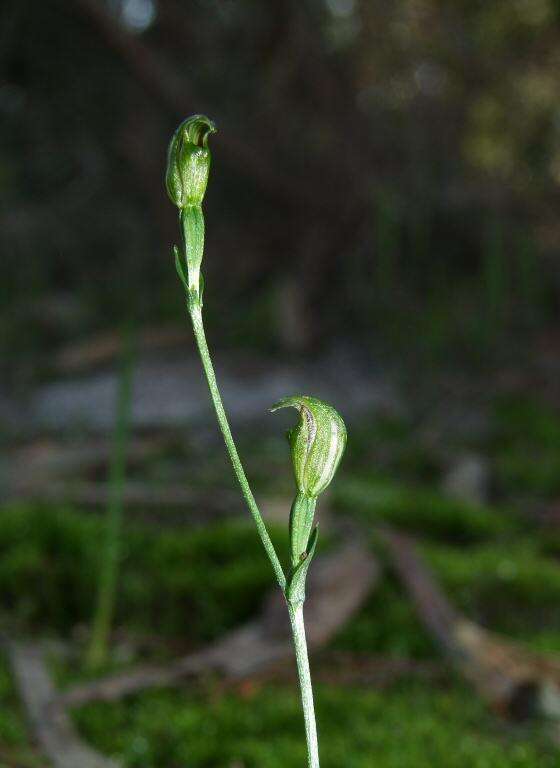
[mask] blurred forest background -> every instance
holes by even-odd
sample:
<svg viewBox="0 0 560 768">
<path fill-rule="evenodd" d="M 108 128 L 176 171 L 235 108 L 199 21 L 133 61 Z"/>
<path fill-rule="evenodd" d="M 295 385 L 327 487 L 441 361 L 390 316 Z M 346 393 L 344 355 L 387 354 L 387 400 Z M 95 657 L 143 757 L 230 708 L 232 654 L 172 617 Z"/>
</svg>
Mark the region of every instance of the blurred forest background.
<svg viewBox="0 0 560 768">
<path fill-rule="evenodd" d="M 292 481 L 282 418 L 265 415 L 277 397 L 304 390 L 333 402 L 349 423 L 349 449 L 321 514 L 324 567 L 317 567 L 316 600 L 330 605 L 328 626 L 317 626 L 313 656 L 325 768 L 514 767 L 557 766 L 560 746 L 560 259 L 560 3 L 556 0 L 50 0 L 4 0 L 0 9 L 0 240 L 3 266 L 0 293 L 0 766 L 78 766 L 282 768 L 304 764 L 303 732 L 290 657 L 249 664 L 280 632 L 274 607 L 261 608 L 273 578 L 236 492 L 204 389 L 170 249 L 178 237 L 176 214 L 163 189 L 165 154 L 171 133 L 184 116 L 203 111 L 218 123 L 206 201 L 205 313 L 226 403 L 275 540 L 285 546 Z M 86 660 L 103 559 L 107 506 L 126 520 L 113 555 L 119 566 L 109 656 L 94 669 Z M 240 652 L 234 632 L 252 626 L 254 647 Z M 345 587 L 343 599 L 324 575 L 330 562 Z M 120 676 L 103 694 L 92 681 L 109 673 Z M 61 718 L 45 716 L 52 698 Z M 138 669 L 143 684 L 129 682 Z"/>
</svg>

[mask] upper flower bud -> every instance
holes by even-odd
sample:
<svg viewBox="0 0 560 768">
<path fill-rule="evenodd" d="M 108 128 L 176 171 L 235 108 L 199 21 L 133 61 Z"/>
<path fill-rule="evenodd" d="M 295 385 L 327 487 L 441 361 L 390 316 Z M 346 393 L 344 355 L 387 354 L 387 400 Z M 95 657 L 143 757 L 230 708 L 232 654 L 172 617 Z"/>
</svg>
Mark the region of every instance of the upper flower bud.
<svg viewBox="0 0 560 768">
<path fill-rule="evenodd" d="M 294 469 L 298 491 L 306 496 L 314 498 L 327 488 L 334 475 L 346 446 L 347 433 L 344 422 L 335 409 L 320 400 L 307 396 L 292 396 L 280 400 L 270 409 L 274 411 L 289 406 L 296 408 L 300 414 L 300 419 L 297 425 L 288 432 L 288 439 L 290 443 Z"/>
<path fill-rule="evenodd" d="M 176 206 L 181 209 L 189 205 L 201 205 L 206 189 L 210 169 L 211 155 L 207 145 L 209 135 L 216 132 L 216 127 L 210 119 L 203 115 L 194 115 L 182 122 L 175 132 L 169 145 L 167 161 L 166 180 L 166 186 L 169 197 Z"/>
</svg>

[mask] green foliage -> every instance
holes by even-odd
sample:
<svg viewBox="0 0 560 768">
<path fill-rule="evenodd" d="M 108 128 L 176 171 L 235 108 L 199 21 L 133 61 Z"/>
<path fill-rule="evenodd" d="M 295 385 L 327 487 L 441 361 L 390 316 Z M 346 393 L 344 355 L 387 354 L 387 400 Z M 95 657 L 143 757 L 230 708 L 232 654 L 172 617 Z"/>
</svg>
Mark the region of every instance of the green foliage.
<svg viewBox="0 0 560 768">
<path fill-rule="evenodd" d="M 406 484 L 366 470 L 374 463 L 348 454 L 348 467 L 333 486 L 330 497 L 336 511 L 354 515 L 375 544 L 374 525 L 384 521 L 422 537 L 422 552 L 451 601 L 471 619 L 540 651 L 557 653 L 560 642 L 560 535 L 540 531 L 510 511 L 456 502 L 429 488 L 413 485 L 437 478 L 430 458 L 418 453 L 420 463 L 412 461 L 415 446 L 410 427 L 402 421 L 377 424 L 380 452 L 389 445 L 391 477 L 406 475 Z M 552 768 L 558 758 L 540 731 L 511 729 L 496 719 L 468 689 L 452 680 L 443 686 L 408 678 L 386 690 L 317 687 L 317 704 L 324 768 L 341 764 L 348 768 L 422 768 L 439 764 L 452 768 Z M 210 687 L 188 692 L 152 692 L 112 705 L 93 704 L 75 714 L 82 731 L 99 749 L 120 755 L 126 768 L 240 766 L 244 768 L 286 768 L 306 763 L 298 698 L 294 688 L 242 688 L 239 694 Z M 117 625 L 129 632 L 151 632 L 156 625 L 163 639 L 180 636 L 186 644 L 201 643 L 252 615 L 262 595 L 271 587 L 270 568 L 250 524 L 226 523 L 203 530 L 162 532 L 155 528 L 127 526 L 122 577 L 117 608 Z M 0 514 L 0 609 L 4 617 L 26 629 L 42 626 L 63 633 L 89 618 L 103 526 L 101 519 L 46 507 L 11 506 Z M 418 659 L 440 659 L 440 651 L 422 625 L 409 598 L 380 547 L 375 548 L 385 567 L 380 585 L 331 643 L 331 649 Z M 512 452 L 528 462 L 556 454 L 560 429 L 556 413 L 527 399 L 509 398 L 496 404 L 493 437 L 488 447 L 497 470 Z M 6 670 L 0 667 L 0 742 L 23 753 L 26 735 Z M 541 487 L 500 474 L 500 488 L 506 496 Z M 359 454 L 367 450 L 367 430 L 350 445 Z M 282 540 L 287 555 L 286 532 L 272 531 L 275 547 Z M 270 446 L 271 465 L 286 464 Z M 67 683 L 73 670 L 61 669 L 59 677 Z M 405 459 L 410 471 L 401 472 Z"/>
<path fill-rule="evenodd" d="M 358 613 L 345 625 L 332 642 L 333 649 L 346 651 L 418 659 L 437 657 L 437 649 L 432 639 L 422 625 L 408 596 L 404 594 L 402 587 L 391 576 L 386 574 L 378 588 L 374 591 Z"/>
<path fill-rule="evenodd" d="M 102 667 L 106 663 L 111 629 L 114 616 L 115 603 L 118 587 L 118 579 L 122 532 L 123 504 L 123 494 L 126 477 L 126 457 L 130 428 L 130 416 L 132 401 L 133 367 L 134 347 L 131 328 L 127 328 L 123 333 L 123 343 L 112 451 L 109 482 L 110 494 L 106 512 L 106 527 L 102 561 L 100 569 L 97 575 L 98 588 L 96 609 L 93 618 L 88 663 L 91 669 Z"/>
<path fill-rule="evenodd" d="M 322 762 L 325 768 L 419 768 L 538 768 L 551 768 L 557 764 L 555 748 L 546 748 L 542 739 L 528 731 L 504 731 L 487 718 L 485 707 L 465 688 L 457 684 L 441 689 L 429 689 L 422 683 L 408 680 L 385 691 L 378 691 L 317 686 L 317 716 L 321 726 Z M 305 749 L 302 741 L 299 705 L 296 693 L 290 689 L 267 687 L 257 692 L 244 695 L 214 691 L 149 693 L 136 698 L 132 702 L 113 705 L 92 704 L 75 714 L 81 729 L 98 748 L 121 757 L 128 768 L 158 768 L 162 766 L 188 766 L 192 768 L 212 768 L 238 765 L 244 768 L 289 768 L 304 765 Z"/>
<path fill-rule="evenodd" d="M 178 530 L 162 532 L 146 527 L 130 527 L 125 530 L 121 576 L 116 608 L 116 621 L 140 632 L 152 632 L 155 625 L 161 635 L 183 636 L 194 642 L 212 638 L 249 617 L 270 585 L 270 569 L 253 529 L 243 522 L 231 522 L 187 532 Z M 100 546 L 104 529 L 102 520 L 77 514 L 70 510 L 46 507 L 12 506 L 3 510 L 0 516 L 0 611 L 25 629 L 40 628 L 67 634 L 75 624 L 89 621 L 93 608 L 97 572 L 100 565 Z M 273 531 L 276 541 L 281 536 Z"/>
</svg>

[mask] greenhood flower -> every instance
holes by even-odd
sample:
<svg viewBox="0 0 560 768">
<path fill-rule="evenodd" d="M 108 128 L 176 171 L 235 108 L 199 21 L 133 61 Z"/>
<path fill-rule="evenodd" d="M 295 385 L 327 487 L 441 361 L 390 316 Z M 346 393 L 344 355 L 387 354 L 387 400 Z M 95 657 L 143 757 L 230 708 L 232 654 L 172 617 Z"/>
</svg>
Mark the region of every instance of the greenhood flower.
<svg viewBox="0 0 560 768">
<path fill-rule="evenodd" d="M 271 412 L 286 407 L 294 407 L 300 412 L 300 419 L 297 425 L 288 432 L 288 439 L 290 444 L 294 469 L 298 491 L 307 497 L 315 498 L 328 487 L 337 469 L 346 445 L 347 434 L 344 422 L 335 409 L 318 399 L 307 396 L 292 396 L 280 400 L 271 408 Z"/>
<path fill-rule="evenodd" d="M 177 129 L 169 145 L 167 160 L 166 181 L 167 192 L 172 202 L 180 209 L 190 206 L 198 206 L 202 204 L 208 180 L 211 160 L 211 154 L 207 145 L 209 135 L 216 132 L 215 124 L 210 119 L 203 115 L 194 115 L 183 121 Z"/>
</svg>

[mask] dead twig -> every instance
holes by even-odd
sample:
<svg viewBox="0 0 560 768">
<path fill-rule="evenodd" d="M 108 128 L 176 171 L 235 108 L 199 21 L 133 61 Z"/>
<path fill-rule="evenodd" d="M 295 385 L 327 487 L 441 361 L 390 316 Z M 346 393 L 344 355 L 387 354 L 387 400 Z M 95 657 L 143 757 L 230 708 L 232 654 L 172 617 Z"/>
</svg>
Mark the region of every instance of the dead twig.
<svg viewBox="0 0 560 768">
<path fill-rule="evenodd" d="M 79 706 L 94 700 L 112 701 L 148 688 L 180 685 L 188 678 L 212 671 L 217 672 L 227 679 L 240 680 L 265 669 L 271 664 L 290 658 L 293 654 L 282 596 L 276 590 L 267 600 L 260 618 L 231 633 L 211 646 L 164 666 L 143 667 L 132 671 L 107 677 L 93 682 L 74 686 L 59 698 L 59 704 L 67 706 Z M 351 543 L 334 553 L 318 559 L 309 576 L 307 621 L 310 645 L 316 648 L 324 645 L 361 605 L 376 582 L 379 574 L 378 565 L 368 550 L 358 543 Z"/>
<path fill-rule="evenodd" d="M 486 630 L 460 614 L 447 599 L 432 573 L 420 556 L 412 539 L 384 528 L 379 534 L 391 557 L 396 571 L 411 596 L 421 620 L 447 654 L 458 670 L 496 711 L 516 719 L 525 719 L 534 715 L 560 722 L 560 657 L 535 653 L 517 643 Z"/>
<path fill-rule="evenodd" d="M 46 665 L 43 650 L 39 644 L 32 642 L 23 643 L 11 642 L 8 646 L 8 653 L 17 689 L 25 708 L 31 728 L 42 751 L 55 768 L 117 768 L 118 764 L 93 750 L 80 740 L 63 706 L 57 700 L 57 695 Z"/>
<path fill-rule="evenodd" d="M 449 672 L 439 661 L 419 661 L 415 659 L 373 655 L 366 653 L 356 653 L 336 651 L 323 651 L 315 659 L 313 677 L 315 681 L 335 686 L 351 686 L 385 688 L 391 685 L 402 677 L 410 678 L 412 676 L 427 682 L 441 682 Z M 251 676 L 251 682 L 286 681 L 295 680 L 295 671 L 290 664 L 283 662 L 277 666 L 265 670 L 260 674 Z"/>
</svg>

